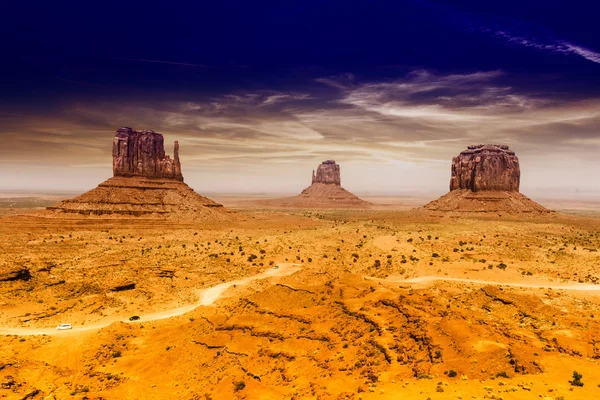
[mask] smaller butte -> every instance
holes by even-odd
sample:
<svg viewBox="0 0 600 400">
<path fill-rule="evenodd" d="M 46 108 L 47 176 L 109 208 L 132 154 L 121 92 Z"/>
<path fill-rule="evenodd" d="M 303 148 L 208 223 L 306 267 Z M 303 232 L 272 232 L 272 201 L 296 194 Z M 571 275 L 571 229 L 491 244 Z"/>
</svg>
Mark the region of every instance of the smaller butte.
<svg viewBox="0 0 600 400">
<path fill-rule="evenodd" d="M 278 199 L 261 201 L 261 203 L 266 205 L 297 208 L 369 208 L 372 204 L 361 199 L 345 189 L 341 185 L 341 175 L 340 166 L 333 160 L 327 160 L 322 162 L 312 174 L 312 182 L 310 186 L 302 191 L 299 195 L 293 197 Z"/>
<path fill-rule="evenodd" d="M 531 200 L 519 192 L 520 180 L 520 167 L 518 157 L 505 145 L 497 145 L 487 144 L 470 146 L 452 160 L 450 185 L 450 192 L 438 199 L 427 204 L 424 208 L 432 211 L 455 212 L 498 212 L 521 213 L 543 213 L 551 211 Z"/>
<path fill-rule="evenodd" d="M 226 215 L 222 205 L 198 194 L 184 182 L 179 157 L 179 143 L 175 142 L 173 159 L 164 153 L 164 136 L 151 130 L 136 131 L 130 128 L 125 127 L 117 130 L 113 143 L 113 177 L 100 184 L 94 189 L 72 199 L 66 200 L 54 207 L 49 207 L 46 216 L 87 216 L 120 217 L 126 216 L 177 219 L 181 221 L 216 220 L 223 219 Z"/>
</svg>

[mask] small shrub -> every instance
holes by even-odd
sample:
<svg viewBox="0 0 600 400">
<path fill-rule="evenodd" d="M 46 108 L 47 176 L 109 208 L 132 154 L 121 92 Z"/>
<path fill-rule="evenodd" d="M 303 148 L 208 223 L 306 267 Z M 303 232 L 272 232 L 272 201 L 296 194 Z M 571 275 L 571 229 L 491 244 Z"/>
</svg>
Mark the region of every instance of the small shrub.
<svg viewBox="0 0 600 400">
<path fill-rule="evenodd" d="M 245 382 L 243 381 L 239 381 L 234 383 L 234 391 L 237 392 L 243 390 L 246 386 Z"/>
<path fill-rule="evenodd" d="M 451 377 L 452 378 L 457 376 L 458 375 L 456 371 L 452 370 L 451 369 L 448 373 L 448 377 Z"/>
<path fill-rule="evenodd" d="M 579 373 L 577 371 L 573 371 L 572 377 L 573 379 L 568 382 L 573 386 L 582 387 L 584 386 L 584 384 L 581 380 L 583 376 Z"/>
</svg>

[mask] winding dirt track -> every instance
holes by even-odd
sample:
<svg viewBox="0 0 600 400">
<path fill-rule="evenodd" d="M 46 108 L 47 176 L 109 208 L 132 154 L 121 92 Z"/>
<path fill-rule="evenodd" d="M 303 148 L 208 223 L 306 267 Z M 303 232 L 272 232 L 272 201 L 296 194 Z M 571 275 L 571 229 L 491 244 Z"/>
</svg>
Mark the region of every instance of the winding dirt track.
<svg viewBox="0 0 600 400">
<path fill-rule="evenodd" d="M 79 326 L 74 326 L 71 330 L 59 331 L 54 328 L 20 328 L 0 327 L 0 335 L 15 335 L 20 336 L 43 335 L 66 335 L 101 329 L 115 322 L 137 323 L 154 321 L 179 316 L 191 311 L 200 306 L 209 306 L 219 299 L 228 288 L 234 285 L 243 285 L 255 280 L 277 277 L 288 276 L 302 269 L 298 264 L 283 263 L 278 265 L 278 269 L 272 268 L 260 274 L 238 280 L 222 283 L 212 287 L 198 290 L 199 301 L 192 304 L 160 312 L 148 314 L 141 316 L 139 320 L 132 322 L 126 319 L 116 318 L 108 318 L 99 323 L 91 325 Z"/>
<path fill-rule="evenodd" d="M 550 283 L 544 284 L 512 283 L 508 282 L 490 281 L 448 277 L 425 276 L 406 279 L 398 279 L 388 278 L 384 279 L 374 278 L 368 278 L 366 279 L 388 282 L 412 284 L 425 283 L 432 283 L 442 281 L 447 281 L 481 285 L 487 285 L 504 286 L 526 288 L 559 290 L 580 291 L 600 291 L 600 285 L 575 283 L 569 284 L 557 285 Z"/>
<path fill-rule="evenodd" d="M 257 275 L 238 280 L 222 283 L 212 287 L 198 290 L 199 302 L 165 311 L 143 315 L 135 323 L 155 321 L 182 315 L 200 306 L 209 306 L 219 299 L 228 288 L 234 285 L 243 285 L 255 280 L 276 277 L 288 276 L 302 269 L 298 264 L 284 263 L 286 264 L 278 264 L 278 269 L 273 268 Z M 468 284 L 505 286 L 526 288 L 580 291 L 595 291 L 600 292 L 600 285 L 572 283 L 560 285 L 544 284 L 511 283 L 505 282 L 476 280 L 461 278 L 426 276 L 407 279 L 399 279 L 389 278 L 383 279 L 364 276 L 365 279 L 385 282 L 411 284 L 425 284 L 443 281 L 459 282 Z M 15 335 L 20 336 L 43 335 L 66 335 L 101 329 L 115 322 L 133 323 L 119 318 L 108 318 L 100 323 L 83 326 L 76 326 L 66 331 L 58 331 L 53 328 L 18 328 L 0 327 L 0 335 Z"/>
</svg>

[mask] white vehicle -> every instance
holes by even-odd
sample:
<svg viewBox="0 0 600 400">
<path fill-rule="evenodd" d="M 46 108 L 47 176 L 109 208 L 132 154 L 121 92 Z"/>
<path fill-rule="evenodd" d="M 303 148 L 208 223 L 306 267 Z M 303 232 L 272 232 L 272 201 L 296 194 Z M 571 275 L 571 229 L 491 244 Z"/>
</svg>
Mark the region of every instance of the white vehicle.
<svg viewBox="0 0 600 400">
<path fill-rule="evenodd" d="M 72 329 L 72 328 L 71 324 L 61 324 L 56 327 L 56 330 L 68 330 Z"/>
</svg>

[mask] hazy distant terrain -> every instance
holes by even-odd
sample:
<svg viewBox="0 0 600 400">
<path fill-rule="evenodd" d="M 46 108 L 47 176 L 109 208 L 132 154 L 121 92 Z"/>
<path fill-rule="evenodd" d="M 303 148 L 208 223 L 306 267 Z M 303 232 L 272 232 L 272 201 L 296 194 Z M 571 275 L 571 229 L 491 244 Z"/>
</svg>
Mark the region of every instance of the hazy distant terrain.
<svg viewBox="0 0 600 400">
<path fill-rule="evenodd" d="M 579 214 L 592 215 L 600 212 L 600 193 L 586 193 L 570 192 L 558 193 L 556 197 L 552 197 L 552 193 L 545 191 L 538 192 L 534 190 L 533 195 L 529 194 L 531 198 L 546 207 L 553 210 L 573 214 Z M 18 213 L 26 209 L 43 208 L 55 205 L 62 200 L 76 196 L 78 192 L 50 192 L 46 193 L 34 192 L 0 192 L 0 209 L 18 209 Z M 361 198 L 374 204 L 375 209 L 408 210 L 425 205 L 430 201 L 437 198 L 438 194 L 432 193 L 417 193 L 387 194 L 376 195 L 371 193 L 359 194 Z M 252 193 L 246 194 L 232 193 L 208 193 L 208 196 L 223 204 L 227 207 L 238 208 L 260 208 L 260 201 L 295 195 L 295 193 Z"/>
</svg>

